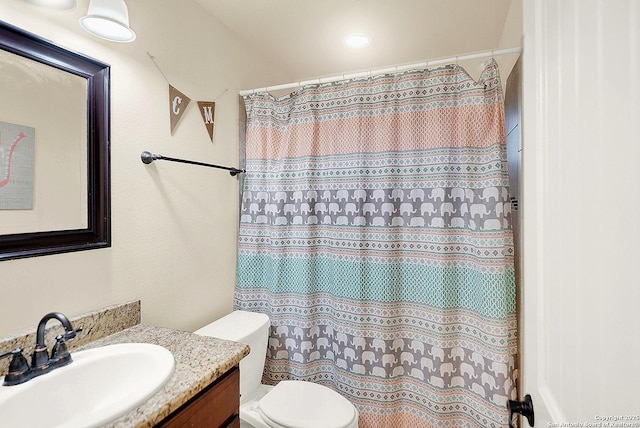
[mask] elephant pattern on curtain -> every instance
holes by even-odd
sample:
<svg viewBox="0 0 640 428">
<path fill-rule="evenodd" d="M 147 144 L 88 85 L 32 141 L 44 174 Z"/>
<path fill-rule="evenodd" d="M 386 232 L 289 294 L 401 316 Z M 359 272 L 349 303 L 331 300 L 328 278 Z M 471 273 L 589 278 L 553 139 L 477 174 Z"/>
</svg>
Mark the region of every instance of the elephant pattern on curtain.
<svg viewBox="0 0 640 428">
<path fill-rule="evenodd" d="M 272 323 L 263 382 L 275 383 L 286 378 L 324 383 L 348 398 L 360 411 L 360 427 L 499 427 L 507 425 L 506 400 L 515 397 L 517 341 L 515 307 L 515 274 L 501 85 L 497 65 L 489 60 L 478 82 L 457 65 L 308 87 L 278 99 L 268 94 L 247 95 L 246 168 L 240 223 L 235 309 L 267 313 Z"/>
</svg>

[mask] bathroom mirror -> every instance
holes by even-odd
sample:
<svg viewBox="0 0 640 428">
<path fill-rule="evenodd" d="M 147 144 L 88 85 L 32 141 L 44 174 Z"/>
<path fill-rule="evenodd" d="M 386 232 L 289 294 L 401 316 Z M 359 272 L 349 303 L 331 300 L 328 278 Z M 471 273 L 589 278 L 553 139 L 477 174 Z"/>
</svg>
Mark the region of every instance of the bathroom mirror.
<svg viewBox="0 0 640 428">
<path fill-rule="evenodd" d="M 0 261 L 59 253 L 109 247 L 111 240 L 110 217 L 110 66 L 85 56 L 60 47 L 40 37 L 0 21 Z"/>
</svg>

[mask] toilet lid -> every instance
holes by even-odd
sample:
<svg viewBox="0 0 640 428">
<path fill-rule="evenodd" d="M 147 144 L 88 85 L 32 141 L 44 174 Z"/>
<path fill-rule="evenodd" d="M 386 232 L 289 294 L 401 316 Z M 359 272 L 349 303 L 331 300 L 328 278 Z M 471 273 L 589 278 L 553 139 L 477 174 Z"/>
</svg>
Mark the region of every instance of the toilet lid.
<svg viewBox="0 0 640 428">
<path fill-rule="evenodd" d="M 282 381 L 257 403 L 264 416 L 281 426 L 289 428 L 344 428 L 352 422 L 356 414 L 354 406 L 346 399 L 336 392 L 328 388 L 318 384 L 302 381 Z"/>
</svg>

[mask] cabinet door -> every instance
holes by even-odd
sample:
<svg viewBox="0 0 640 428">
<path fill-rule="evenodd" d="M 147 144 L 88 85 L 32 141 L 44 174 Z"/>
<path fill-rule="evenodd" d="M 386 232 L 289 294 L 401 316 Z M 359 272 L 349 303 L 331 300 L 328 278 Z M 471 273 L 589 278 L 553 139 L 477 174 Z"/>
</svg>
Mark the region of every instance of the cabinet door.
<svg viewBox="0 0 640 428">
<path fill-rule="evenodd" d="M 231 420 L 227 426 L 227 428 L 240 428 L 240 419 L 238 414 L 232 421 Z"/>
<path fill-rule="evenodd" d="M 165 428 L 208 427 L 214 428 L 219 427 L 239 427 L 239 369 L 235 367 L 224 375 L 214 383 L 202 391 L 182 406 L 175 412 L 157 426 Z"/>
</svg>

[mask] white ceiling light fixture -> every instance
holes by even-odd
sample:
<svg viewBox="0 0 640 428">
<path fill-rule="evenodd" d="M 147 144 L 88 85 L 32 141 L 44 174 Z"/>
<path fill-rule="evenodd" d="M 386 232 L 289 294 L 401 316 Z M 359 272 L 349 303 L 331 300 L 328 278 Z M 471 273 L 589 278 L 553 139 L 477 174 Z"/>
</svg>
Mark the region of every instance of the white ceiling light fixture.
<svg viewBox="0 0 640 428">
<path fill-rule="evenodd" d="M 90 0 L 87 15 L 80 19 L 80 23 L 83 28 L 90 33 L 96 36 L 110 41 L 119 42 L 131 42 L 136 38 L 136 34 L 129 26 L 129 17 L 127 5 L 123 0 Z"/>
<path fill-rule="evenodd" d="M 76 8 L 76 0 L 25 0 L 25 2 L 32 4 L 36 6 L 44 7 L 52 9 L 61 10 L 70 10 Z"/>
<path fill-rule="evenodd" d="M 344 42 L 347 47 L 354 48 L 362 48 L 370 45 L 372 41 L 371 36 L 363 33 L 353 33 L 355 34 L 350 34 L 345 37 Z"/>
</svg>

